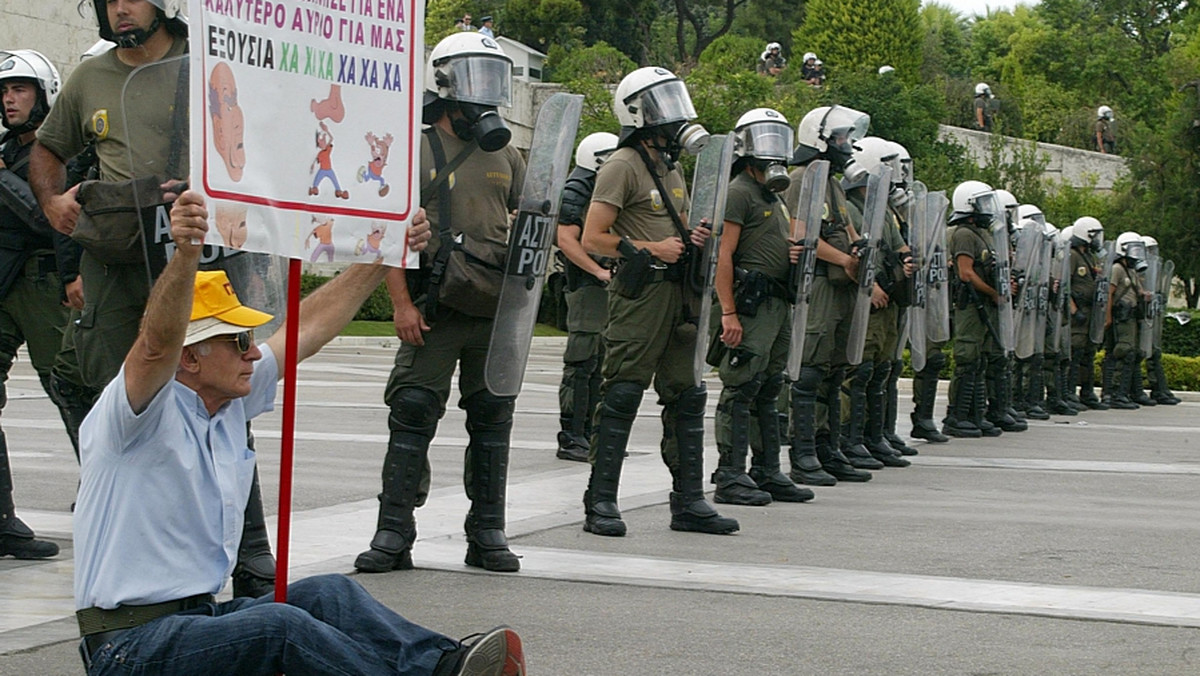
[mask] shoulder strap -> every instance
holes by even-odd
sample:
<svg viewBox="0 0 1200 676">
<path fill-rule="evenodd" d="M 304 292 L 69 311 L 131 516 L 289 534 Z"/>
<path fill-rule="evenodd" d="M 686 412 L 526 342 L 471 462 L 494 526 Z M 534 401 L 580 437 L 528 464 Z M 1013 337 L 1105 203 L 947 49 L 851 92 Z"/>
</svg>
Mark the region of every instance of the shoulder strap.
<svg viewBox="0 0 1200 676">
<path fill-rule="evenodd" d="M 675 227 L 685 246 L 689 245 L 690 239 L 689 233 L 673 203 L 671 196 L 666 190 L 662 181 L 655 170 L 654 164 L 644 147 L 639 143 L 635 143 L 634 147 L 641 157 L 661 196 Z"/>
<path fill-rule="evenodd" d="M 435 161 L 435 178 L 426 189 L 425 195 L 422 199 L 421 206 L 425 206 L 435 190 L 445 189 L 439 201 L 444 201 L 449 205 L 449 188 L 447 182 L 450 176 L 478 147 L 478 141 L 474 140 L 460 151 L 448 164 L 445 159 L 444 148 L 437 133 L 436 128 L 431 126 L 424 131 L 429 140 Z"/>
</svg>

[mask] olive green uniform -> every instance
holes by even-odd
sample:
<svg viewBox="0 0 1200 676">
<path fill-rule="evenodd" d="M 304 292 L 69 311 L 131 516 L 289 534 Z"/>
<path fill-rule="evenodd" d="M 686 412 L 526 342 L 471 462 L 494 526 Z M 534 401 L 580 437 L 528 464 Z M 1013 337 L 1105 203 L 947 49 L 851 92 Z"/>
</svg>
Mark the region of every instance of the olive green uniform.
<svg viewBox="0 0 1200 676">
<path fill-rule="evenodd" d="M 953 322 L 955 371 L 951 382 L 950 407 L 946 421 L 946 433 L 968 420 L 977 428 L 982 428 L 986 401 L 986 370 L 1000 371 L 999 377 L 1003 377 L 1005 356 L 998 342 L 996 332 L 999 328 L 999 310 L 990 298 L 983 297 L 968 283 L 962 281 L 957 275 L 958 257 L 964 255 L 972 259 L 975 273 L 994 289 L 998 283 L 996 254 L 991 230 L 964 223 L 955 228 L 949 237 L 948 251 L 952 269 L 951 279 L 958 280 L 955 285 Z"/>
<path fill-rule="evenodd" d="M 810 491 L 799 492 L 779 471 L 779 422 L 775 413 L 791 338 L 790 305 L 788 297 L 790 216 L 783 201 L 743 171 L 730 182 L 724 220 L 739 226 L 738 243 L 732 257 L 738 320 L 742 328 L 742 339 L 738 347 L 724 350 L 718 369 L 723 386 L 715 418 L 715 431 L 720 460 L 712 481 L 718 485 L 717 501 L 723 501 L 723 491 L 735 495 L 757 487 L 767 493 L 758 504 L 774 499 L 796 501 L 812 498 Z M 720 313 L 714 313 L 710 341 L 718 340 L 722 329 Z M 753 466 L 748 476 L 745 472 L 747 448 L 754 448 Z M 732 486 L 740 482 L 741 489 Z"/>
<path fill-rule="evenodd" d="M 602 535 L 624 536 L 625 530 L 616 502 L 621 469 L 632 424 L 645 389 L 653 384 L 663 411 L 662 456 L 674 479 L 670 499 L 673 529 L 730 532 L 737 529 L 737 522 L 721 518 L 703 499 L 703 423 L 706 395 L 704 387 L 693 384 L 693 357 L 698 336 L 692 304 L 684 287 L 684 262 L 667 265 L 653 259 L 647 282 L 640 290 L 625 286 L 621 272 L 609 287 L 608 324 L 604 331 L 605 350 L 600 398 L 594 417 L 591 450 L 592 470 L 584 500 L 586 515 L 584 529 Z M 654 169 L 663 187 L 661 191 L 647 166 L 650 157 L 631 146 L 617 149 L 599 168 L 591 201 L 618 209 L 609 233 L 631 240 L 655 242 L 681 236 L 666 203 L 683 219 L 689 207 L 687 187 L 680 171 L 654 160 Z M 700 524 L 716 524 L 718 520 L 724 524 L 712 531 Z"/>
<path fill-rule="evenodd" d="M 502 571 L 517 571 L 520 562 L 507 548 L 504 500 L 514 397 L 498 397 L 489 393 L 483 380 L 494 316 L 478 316 L 475 300 L 498 296 L 509 229 L 509 211 L 517 207 L 526 166 L 515 148 L 508 146 L 491 153 L 476 148 L 432 194 L 425 208 L 432 229 L 440 235 L 431 240 L 420 270 L 408 270 L 410 294 L 431 328 L 424 336 L 423 346 L 405 342 L 398 348 L 383 398 L 389 406 L 389 443 L 382 474 L 383 480 L 376 534 L 369 550 L 358 557 L 355 566 L 364 573 L 411 566 L 410 548 L 416 537 L 414 509 L 426 503 L 430 484 L 428 450 L 449 398 L 453 373 L 459 368 L 459 407 L 466 411 L 469 440 L 464 461 L 464 486 L 472 504 L 464 525 L 468 541 L 467 564 Z M 422 134 L 420 169 L 422 193 L 427 194 L 440 166 L 458 155 L 468 144 L 435 124 Z M 450 256 L 444 276 L 425 284 L 432 261 Z M 490 288 L 472 288 L 468 279 L 490 279 Z M 442 148 L 443 160 L 436 160 L 433 135 Z M 428 295 L 438 293 L 434 313 Z"/>
<path fill-rule="evenodd" d="M 1123 258 L 1113 265 L 1110 281 L 1111 286 L 1112 322 L 1105 334 L 1105 354 L 1103 366 L 1104 385 L 1103 400 L 1109 403 L 1132 403 L 1133 380 L 1140 377 L 1140 371 L 1137 367 L 1138 359 L 1138 333 L 1140 320 L 1142 316 L 1141 283 L 1137 273 L 1129 269 Z"/>
<path fill-rule="evenodd" d="M 1097 280 L 1102 276 L 1101 263 L 1093 253 L 1085 247 L 1073 246 L 1071 252 L 1071 297 L 1077 308 L 1071 319 L 1071 344 L 1073 369 L 1071 380 L 1071 390 L 1077 384 L 1079 388 L 1078 399 L 1090 409 L 1102 404 L 1094 391 L 1094 365 L 1096 346 L 1089 337 Z"/>
</svg>

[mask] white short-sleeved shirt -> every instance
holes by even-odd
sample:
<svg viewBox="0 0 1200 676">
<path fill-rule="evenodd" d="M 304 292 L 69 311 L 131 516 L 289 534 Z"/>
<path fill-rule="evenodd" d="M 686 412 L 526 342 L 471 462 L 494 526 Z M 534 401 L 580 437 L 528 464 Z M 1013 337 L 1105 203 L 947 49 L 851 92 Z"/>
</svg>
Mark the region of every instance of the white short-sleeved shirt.
<svg viewBox="0 0 1200 676">
<path fill-rule="evenodd" d="M 74 515 L 75 593 L 77 609 L 153 604 L 204 593 L 219 593 L 235 565 L 256 458 L 247 445 L 247 421 L 273 409 L 279 368 L 271 350 L 262 344 L 263 359 L 256 361 L 248 396 L 228 402 L 211 417 L 197 392 L 174 380 L 160 390 L 142 413 L 134 415 L 127 398 L 124 369 L 110 382 L 80 428 L 81 482 Z"/>
</svg>

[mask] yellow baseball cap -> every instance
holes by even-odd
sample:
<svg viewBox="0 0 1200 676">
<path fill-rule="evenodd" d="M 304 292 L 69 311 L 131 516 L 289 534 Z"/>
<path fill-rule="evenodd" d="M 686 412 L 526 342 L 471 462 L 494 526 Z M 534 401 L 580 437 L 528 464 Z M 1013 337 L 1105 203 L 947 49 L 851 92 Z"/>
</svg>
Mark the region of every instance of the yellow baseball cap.
<svg viewBox="0 0 1200 676">
<path fill-rule="evenodd" d="M 273 315 L 242 305 L 225 271 L 199 271 L 195 278 L 192 312 L 183 346 L 191 345 L 215 336 L 242 332 L 247 329 L 263 325 L 273 319 Z"/>
</svg>

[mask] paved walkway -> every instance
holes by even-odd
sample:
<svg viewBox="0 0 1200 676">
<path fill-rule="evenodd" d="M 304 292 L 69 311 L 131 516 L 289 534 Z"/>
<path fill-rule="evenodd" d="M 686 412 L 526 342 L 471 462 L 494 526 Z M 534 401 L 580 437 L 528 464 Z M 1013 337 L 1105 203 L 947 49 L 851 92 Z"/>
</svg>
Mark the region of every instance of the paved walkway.
<svg viewBox="0 0 1200 676">
<path fill-rule="evenodd" d="M 524 632 L 534 674 L 1035 673 L 1194 673 L 1199 669 L 1200 583 L 1195 497 L 1200 486 L 1200 399 L 1136 412 L 1091 413 L 1032 425 L 1029 431 L 993 439 L 922 447 L 911 468 L 880 471 L 869 484 L 820 488 L 811 504 L 721 509 L 742 523 L 742 532 L 728 538 L 677 533 L 667 529 L 669 476 L 658 457 L 658 407 L 646 396 L 624 472 L 621 501 L 630 529 L 625 539 L 598 538 L 579 529 L 587 467 L 554 459 L 561 339 L 537 339 L 518 406 L 509 489 L 509 536 L 524 565 L 519 575 L 487 574 L 464 567 L 461 529 L 467 503 L 458 478 L 465 439 L 462 411 L 451 405 L 431 452 L 435 491 L 418 514 L 420 539 L 413 551 L 418 570 L 357 578 L 398 611 L 455 636 L 506 621 Z M 393 351 L 376 339 L 343 341 L 300 367 L 292 577 L 347 571 L 374 531 L 379 466 L 386 441 L 386 407 L 379 400 Z M 42 536 L 57 539 L 64 551 L 47 562 L 0 561 L 0 674 L 79 674 L 74 638 L 69 506 L 77 470 L 56 414 L 24 360 L 8 382 L 10 400 L 2 419 L 12 453 L 19 512 Z M 267 501 L 276 512 L 278 414 L 255 425 Z M 710 418 L 719 384 L 710 382 Z"/>
</svg>

